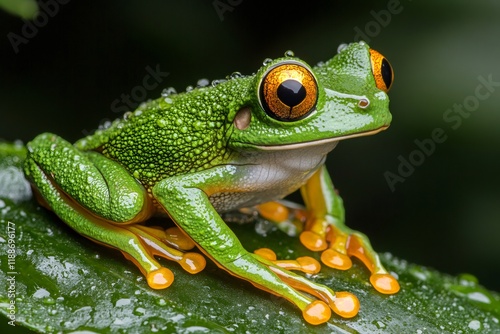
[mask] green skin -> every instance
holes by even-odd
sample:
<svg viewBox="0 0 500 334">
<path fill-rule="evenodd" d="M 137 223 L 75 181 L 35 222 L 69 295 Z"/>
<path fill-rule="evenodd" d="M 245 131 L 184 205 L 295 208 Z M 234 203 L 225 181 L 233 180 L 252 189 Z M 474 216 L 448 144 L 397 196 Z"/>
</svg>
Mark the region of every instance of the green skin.
<svg viewBox="0 0 500 334">
<path fill-rule="evenodd" d="M 47 206 L 76 231 L 91 239 L 121 251 L 147 274 L 162 267 L 135 234 L 121 227 L 144 222 L 153 214 L 163 211 L 192 239 L 199 248 L 222 268 L 234 275 L 249 281 L 258 287 L 290 300 L 304 311 L 313 299 L 299 290 L 334 296 L 330 289 L 283 269 L 271 261 L 245 250 L 235 235 L 221 218 L 219 213 L 279 199 L 300 188 L 307 198 L 310 176 L 318 174 L 322 184 L 320 191 L 325 219 L 342 231 L 352 232 L 344 224 L 342 202 L 334 190 L 324 164 L 326 154 L 333 149 L 339 140 L 376 132 L 388 126 L 391 120 L 387 94 L 377 87 L 372 70 L 368 44 L 355 43 L 348 46 L 327 62 L 312 68 L 299 59 L 292 57 L 281 58 L 264 65 L 255 75 L 232 78 L 213 87 L 198 88 L 186 93 L 175 94 L 148 102 L 110 126 L 78 141 L 73 145 L 53 134 L 41 134 L 28 144 L 29 153 L 25 166 L 25 173 Z M 290 59 L 313 71 L 318 87 L 318 97 L 315 110 L 303 118 L 295 121 L 283 121 L 270 117 L 263 109 L 259 95 L 259 86 L 263 76 L 270 68 Z M 360 100 L 369 100 L 369 106 L 359 107 Z M 314 209 L 314 204 L 305 199 L 309 209 Z M 359 234 L 371 252 L 368 240 Z"/>
</svg>

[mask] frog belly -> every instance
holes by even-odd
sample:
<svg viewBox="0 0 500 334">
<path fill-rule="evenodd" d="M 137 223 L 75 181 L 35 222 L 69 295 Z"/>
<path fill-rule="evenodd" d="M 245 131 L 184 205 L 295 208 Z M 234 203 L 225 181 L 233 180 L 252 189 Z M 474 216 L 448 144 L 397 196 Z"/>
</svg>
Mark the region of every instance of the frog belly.
<svg viewBox="0 0 500 334">
<path fill-rule="evenodd" d="M 218 212 L 225 212 L 244 207 L 248 207 L 274 200 L 278 200 L 299 189 L 323 164 L 326 158 L 326 154 L 336 146 L 337 142 L 332 142 L 327 144 L 309 146 L 292 150 L 272 151 L 261 151 L 245 154 L 238 157 L 238 162 L 233 164 L 237 167 L 236 177 L 230 186 L 230 190 L 212 194 L 209 199 Z"/>
</svg>

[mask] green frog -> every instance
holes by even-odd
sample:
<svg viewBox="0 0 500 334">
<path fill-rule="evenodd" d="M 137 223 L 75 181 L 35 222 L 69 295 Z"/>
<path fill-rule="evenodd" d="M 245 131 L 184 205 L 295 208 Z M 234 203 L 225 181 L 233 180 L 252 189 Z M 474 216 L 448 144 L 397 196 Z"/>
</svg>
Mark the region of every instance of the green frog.
<svg viewBox="0 0 500 334">
<path fill-rule="evenodd" d="M 245 76 L 238 73 L 208 85 L 177 94 L 163 94 L 160 98 L 144 103 L 103 129 L 72 144 L 54 134 L 43 133 L 27 144 L 29 154 L 23 167 L 40 203 L 51 210 L 75 231 L 96 242 L 120 251 L 140 269 L 151 289 L 165 289 L 173 283 L 174 275 L 157 257 L 174 261 L 191 274 L 198 273 L 206 266 L 205 256 L 232 275 L 248 281 L 259 288 L 286 299 L 296 305 L 309 324 L 321 324 L 331 319 L 331 311 L 346 319 L 355 316 L 359 308 L 359 300 L 350 292 L 336 292 L 328 287 L 311 281 L 296 271 L 313 274 L 320 270 L 320 262 L 307 256 L 292 260 L 279 260 L 270 248 L 247 251 L 221 217 L 223 213 L 243 208 L 256 208 L 264 218 L 278 222 L 286 218 L 290 211 L 277 201 L 300 188 L 306 210 L 300 210 L 304 224 L 299 240 L 308 248 L 320 252 L 322 264 L 344 270 L 350 268 L 352 256 L 359 258 L 371 272 L 370 281 L 374 288 L 385 295 L 399 291 L 398 281 L 384 268 L 366 236 L 345 226 L 343 204 L 334 187 L 324 163 L 327 155 L 340 140 L 374 134 L 387 128 L 391 120 L 387 93 L 393 83 L 393 71 L 386 58 L 363 42 L 340 46 L 336 55 L 328 61 L 312 67 L 288 51 L 283 58 L 266 61 L 254 75 Z M 167 215 L 177 225 L 168 229 L 144 224 L 152 215 Z M 189 251 L 196 246 L 200 252 Z"/>
</svg>

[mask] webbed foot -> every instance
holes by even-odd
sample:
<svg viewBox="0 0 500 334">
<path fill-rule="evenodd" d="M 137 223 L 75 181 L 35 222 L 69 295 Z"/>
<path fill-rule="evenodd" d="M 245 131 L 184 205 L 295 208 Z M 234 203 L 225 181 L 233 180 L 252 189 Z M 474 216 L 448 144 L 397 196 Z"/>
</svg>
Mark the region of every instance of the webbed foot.
<svg viewBox="0 0 500 334">
<path fill-rule="evenodd" d="M 290 207 L 279 202 L 271 202 L 258 206 L 257 210 L 262 217 L 279 225 L 285 222 L 304 222 L 304 229 L 300 234 L 301 243 L 307 248 L 313 251 L 321 251 L 321 262 L 329 267 L 341 270 L 346 270 L 352 267 L 351 257 L 353 256 L 361 260 L 364 264 L 371 272 L 370 281 L 373 287 L 381 293 L 388 294 L 393 294 L 398 292 L 400 288 L 398 281 L 384 268 L 380 261 L 378 254 L 373 250 L 367 237 L 363 234 L 350 229 L 332 217 L 316 218 L 305 210 L 295 206 Z M 298 269 L 291 269 L 294 270 L 304 270 Z"/>
<path fill-rule="evenodd" d="M 359 308 L 359 301 L 356 296 L 348 292 L 335 292 L 323 285 L 312 282 L 305 278 L 290 271 L 299 271 L 310 274 L 314 274 L 319 272 L 321 266 L 316 260 L 310 257 L 301 257 L 294 260 L 277 260 L 276 255 L 272 250 L 265 248 L 255 250 L 254 254 L 258 255 L 258 260 L 267 265 L 283 282 L 297 290 L 308 294 L 317 298 L 317 299 L 312 298 L 302 294 L 303 302 L 295 302 L 302 311 L 304 319 L 311 324 L 320 324 L 328 321 L 331 315 L 331 311 L 344 318 L 351 318 L 358 314 Z"/>
</svg>

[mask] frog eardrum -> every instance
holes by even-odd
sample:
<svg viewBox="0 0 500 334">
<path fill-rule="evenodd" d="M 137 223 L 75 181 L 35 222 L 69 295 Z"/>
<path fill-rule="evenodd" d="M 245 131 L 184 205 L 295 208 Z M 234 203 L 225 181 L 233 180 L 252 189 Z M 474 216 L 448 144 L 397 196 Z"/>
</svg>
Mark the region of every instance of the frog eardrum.
<svg viewBox="0 0 500 334">
<path fill-rule="evenodd" d="M 285 61 L 270 68 L 264 75 L 259 87 L 259 98 L 261 105 L 268 115 L 277 120 L 290 122 L 299 120 L 308 116 L 315 108 L 318 97 L 318 89 L 317 82 L 312 72 L 301 63 L 290 61 Z"/>
</svg>

